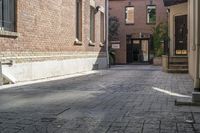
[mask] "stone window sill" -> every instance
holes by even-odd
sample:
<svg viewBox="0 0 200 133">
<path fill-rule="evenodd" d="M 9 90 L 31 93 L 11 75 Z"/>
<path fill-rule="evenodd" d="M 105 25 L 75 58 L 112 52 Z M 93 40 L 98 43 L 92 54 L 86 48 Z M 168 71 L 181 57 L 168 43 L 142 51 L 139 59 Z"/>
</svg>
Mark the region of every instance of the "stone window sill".
<svg viewBox="0 0 200 133">
<path fill-rule="evenodd" d="M 83 43 L 83 42 L 78 40 L 77 38 L 74 43 L 74 45 L 82 45 Z"/>
<path fill-rule="evenodd" d="M 14 37 L 15 38 L 19 36 L 19 33 L 15 32 L 8 31 L 0 30 L 0 36 L 5 37 Z"/>
<path fill-rule="evenodd" d="M 102 47 L 104 46 L 104 43 L 101 42 L 99 46 Z"/>
<path fill-rule="evenodd" d="M 89 42 L 89 46 L 95 46 L 95 43 L 90 40 Z"/>
</svg>

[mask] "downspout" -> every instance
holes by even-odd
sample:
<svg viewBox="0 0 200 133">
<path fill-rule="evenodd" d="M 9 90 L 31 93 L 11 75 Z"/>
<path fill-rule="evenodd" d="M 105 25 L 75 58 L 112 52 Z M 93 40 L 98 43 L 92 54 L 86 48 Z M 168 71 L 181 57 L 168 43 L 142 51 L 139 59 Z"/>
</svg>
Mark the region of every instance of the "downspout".
<svg viewBox="0 0 200 133">
<path fill-rule="evenodd" d="M 3 84 L 3 78 L 2 67 L 2 63 L 0 61 L 0 86 L 4 85 Z"/>
<path fill-rule="evenodd" d="M 109 67 L 109 36 L 108 38 L 109 32 L 108 34 L 109 30 L 108 31 L 109 27 L 109 0 L 105 0 L 105 15 L 106 13 L 105 18 L 106 18 L 105 21 L 105 26 L 106 30 L 105 28 L 106 33 L 105 34 L 106 38 L 105 42 L 106 40 L 106 50 L 107 64 L 108 69 Z"/>
<path fill-rule="evenodd" d="M 195 55 L 196 53 L 196 58 L 195 63 L 196 61 L 195 68 L 195 74 L 194 87 L 196 91 L 200 91 L 200 88 L 199 75 L 200 77 L 199 72 L 199 62 L 200 64 L 199 59 L 199 55 L 200 49 L 199 51 L 200 45 L 200 36 L 199 38 L 200 34 L 200 24 L 199 26 L 200 15 L 199 11 L 200 11 L 199 7 L 200 3 L 199 0 L 196 0 L 197 3 L 195 3 L 196 7 L 195 6 L 195 10 L 196 8 L 194 18 L 197 18 L 193 21 L 195 21 L 195 27 L 196 27 L 194 31 L 195 31 L 195 39 L 196 51 Z"/>
</svg>

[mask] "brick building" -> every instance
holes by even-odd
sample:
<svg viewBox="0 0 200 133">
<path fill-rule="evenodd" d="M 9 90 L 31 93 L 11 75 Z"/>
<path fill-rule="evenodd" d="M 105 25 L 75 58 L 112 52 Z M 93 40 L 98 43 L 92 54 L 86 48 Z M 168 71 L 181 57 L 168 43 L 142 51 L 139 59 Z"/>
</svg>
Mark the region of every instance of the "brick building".
<svg viewBox="0 0 200 133">
<path fill-rule="evenodd" d="M 162 22 L 166 22 L 167 20 L 167 11 L 162 0 L 109 0 L 109 11 L 110 17 L 117 17 L 119 21 L 120 25 L 119 30 L 119 37 L 117 41 L 121 41 L 119 46 L 114 45 L 115 50 L 116 54 L 116 63 L 118 64 L 122 64 L 138 62 L 146 62 L 150 61 L 151 57 L 150 51 L 151 47 L 151 40 L 152 28 L 156 25 Z"/>
<path fill-rule="evenodd" d="M 94 69 L 107 67 L 106 49 L 105 40 L 105 20 L 106 16 L 105 9 L 105 0 L 42 0 L 38 1 L 32 0 L 27 0 L 23 1 L 19 0 L 0 0 L 0 60 L 2 64 L 2 74 L 4 78 L 12 81 L 13 82 L 18 82 L 64 75 L 74 73 L 86 71 Z"/>
</svg>

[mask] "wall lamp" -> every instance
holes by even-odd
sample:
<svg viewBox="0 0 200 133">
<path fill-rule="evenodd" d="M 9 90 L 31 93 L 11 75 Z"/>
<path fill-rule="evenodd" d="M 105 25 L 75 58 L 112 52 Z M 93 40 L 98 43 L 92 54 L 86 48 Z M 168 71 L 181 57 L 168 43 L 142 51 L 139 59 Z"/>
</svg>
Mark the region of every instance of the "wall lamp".
<svg viewBox="0 0 200 133">
<path fill-rule="evenodd" d="M 166 11 L 168 13 L 170 13 L 170 9 L 168 7 Z"/>
<path fill-rule="evenodd" d="M 96 6 L 95 10 L 95 14 L 99 12 L 101 7 L 100 6 Z"/>
</svg>

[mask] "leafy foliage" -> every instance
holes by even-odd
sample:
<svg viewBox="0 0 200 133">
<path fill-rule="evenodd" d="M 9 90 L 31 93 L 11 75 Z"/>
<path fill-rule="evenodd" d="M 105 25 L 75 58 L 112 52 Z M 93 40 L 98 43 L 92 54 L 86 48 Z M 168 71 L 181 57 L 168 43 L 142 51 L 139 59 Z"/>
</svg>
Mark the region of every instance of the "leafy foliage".
<svg viewBox="0 0 200 133">
<path fill-rule="evenodd" d="M 163 47 L 161 42 L 162 42 L 167 39 L 168 40 L 169 40 L 168 33 L 168 27 L 166 23 L 160 23 L 154 27 L 153 28 L 153 40 L 154 54 L 157 58 L 158 57 L 163 55 Z"/>
<path fill-rule="evenodd" d="M 114 41 L 114 40 L 118 39 L 119 32 L 118 34 L 118 32 L 120 24 L 118 18 L 116 17 L 109 17 L 109 39 L 110 41 Z"/>
<path fill-rule="evenodd" d="M 119 19 L 116 17 L 109 17 L 109 41 L 113 41 L 118 40 L 119 36 L 119 25 L 120 27 Z M 110 65 L 111 65 L 115 63 L 115 51 L 110 45 L 109 50 L 109 57 L 110 63 L 109 61 Z"/>
</svg>

